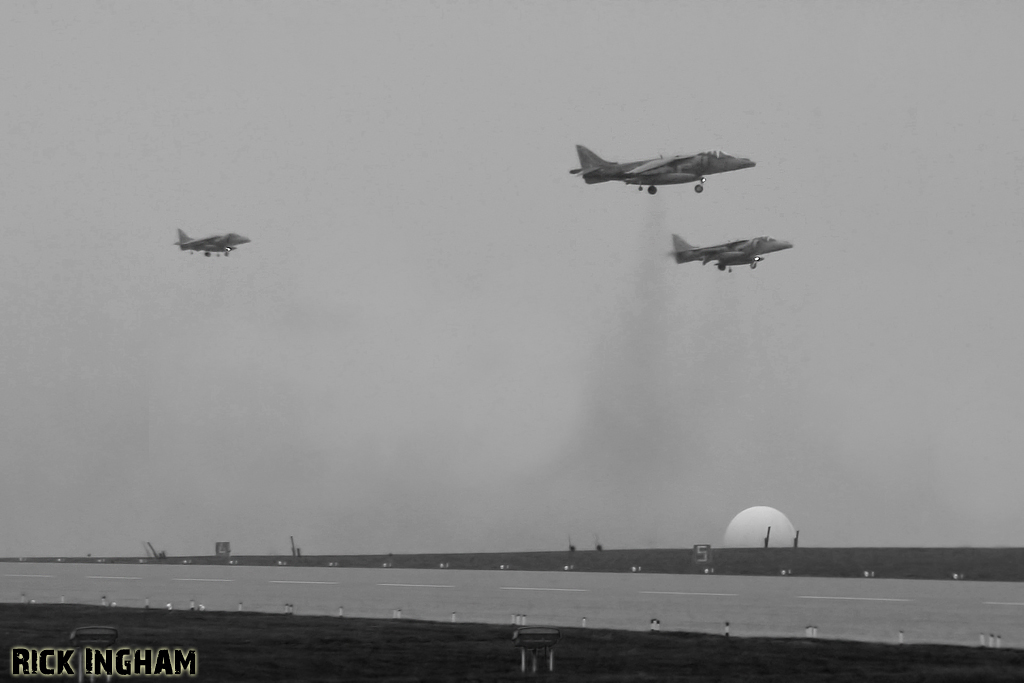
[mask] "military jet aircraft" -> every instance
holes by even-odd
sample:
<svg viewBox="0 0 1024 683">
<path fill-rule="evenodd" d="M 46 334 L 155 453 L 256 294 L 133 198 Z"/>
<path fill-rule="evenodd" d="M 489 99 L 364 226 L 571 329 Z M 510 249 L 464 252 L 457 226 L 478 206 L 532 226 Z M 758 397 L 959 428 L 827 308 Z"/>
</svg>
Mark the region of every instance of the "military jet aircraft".
<svg viewBox="0 0 1024 683">
<path fill-rule="evenodd" d="M 569 170 L 571 174 L 580 174 L 588 185 L 613 180 L 635 185 L 642 191 L 644 185 L 648 185 L 648 192 L 653 195 L 657 192 L 657 185 L 698 183 L 693 190 L 699 193 L 703 191 L 703 185 L 708 175 L 754 167 L 757 163 L 747 158 L 734 157 L 720 151 L 711 151 L 694 154 L 665 157 L 650 160 L 619 163 L 606 161 L 585 147 L 576 145 L 581 168 Z"/>
<path fill-rule="evenodd" d="M 181 250 L 200 251 L 204 252 L 205 256 L 209 257 L 212 252 L 222 253 L 226 256 L 237 247 L 252 240 L 234 233 L 213 236 L 201 239 L 191 239 L 180 229 L 178 229 L 179 241 L 175 243 Z"/>
<path fill-rule="evenodd" d="M 719 271 L 724 271 L 727 267 L 730 273 L 734 265 L 749 265 L 753 270 L 765 254 L 792 248 L 792 243 L 764 236 L 746 240 L 741 240 L 708 247 L 694 247 L 677 235 L 673 234 L 673 254 L 677 264 L 700 260 L 703 265 L 716 260 Z"/>
</svg>

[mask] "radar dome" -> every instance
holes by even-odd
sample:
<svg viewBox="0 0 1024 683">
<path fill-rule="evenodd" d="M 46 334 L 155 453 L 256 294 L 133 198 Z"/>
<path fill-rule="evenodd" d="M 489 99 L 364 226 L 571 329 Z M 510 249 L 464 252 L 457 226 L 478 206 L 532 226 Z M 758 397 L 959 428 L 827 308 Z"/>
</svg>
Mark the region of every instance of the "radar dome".
<svg viewBox="0 0 1024 683">
<path fill-rule="evenodd" d="M 727 547 L 763 547 L 765 537 L 769 535 L 769 547 L 791 547 L 796 533 L 794 527 L 785 515 L 777 509 L 765 506 L 756 506 L 744 510 L 734 517 L 725 531 L 723 545 Z M 771 527 L 770 536 L 767 530 Z"/>
</svg>

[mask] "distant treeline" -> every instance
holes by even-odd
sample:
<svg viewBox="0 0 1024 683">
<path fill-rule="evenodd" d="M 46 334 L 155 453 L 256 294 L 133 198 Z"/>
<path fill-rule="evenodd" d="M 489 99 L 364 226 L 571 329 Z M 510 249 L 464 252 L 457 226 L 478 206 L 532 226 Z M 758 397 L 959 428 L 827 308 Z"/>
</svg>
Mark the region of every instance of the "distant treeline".
<svg viewBox="0 0 1024 683">
<path fill-rule="evenodd" d="M 717 548 L 702 546 L 693 549 L 575 550 L 535 552 L 424 554 L 264 556 L 107 557 L 2 558 L 6 562 L 27 562 L 195 564 L 230 564 L 256 566 L 382 567 L 432 569 L 605 572 L 614 573 L 638 572 L 675 574 L 770 575 L 992 581 L 1024 581 L 1024 548 Z"/>
</svg>

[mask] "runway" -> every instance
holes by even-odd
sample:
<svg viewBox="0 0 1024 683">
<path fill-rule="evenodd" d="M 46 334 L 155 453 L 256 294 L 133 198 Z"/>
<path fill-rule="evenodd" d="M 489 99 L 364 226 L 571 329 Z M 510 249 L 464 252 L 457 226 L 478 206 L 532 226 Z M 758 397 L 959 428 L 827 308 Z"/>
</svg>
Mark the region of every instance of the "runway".
<svg viewBox="0 0 1024 683">
<path fill-rule="evenodd" d="M 242 610 L 283 613 L 286 605 L 293 605 L 295 613 L 353 617 L 389 618 L 398 609 L 404 618 L 444 621 L 452 620 L 510 624 L 513 615 L 525 614 L 530 625 L 579 626 L 585 617 L 588 627 L 646 630 L 652 619 L 659 619 L 661 629 L 721 633 L 727 621 L 732 636 L 803 636 L 807 626 L 817 626 L 819 637 L 896 643 L 901 630 L 907 643 L 920 642 L 979 645 L 979 634 L 999 634 L 1003 647 L 1024 648 L 1024 585 L 1019 583 L 694 575 L 403 569 L 378 569 L 180 565 L 16 564 L 0 565 L 0 601 L 50 603 L 115 604 L 120 607 L 171 609 Z"/>
</svg>

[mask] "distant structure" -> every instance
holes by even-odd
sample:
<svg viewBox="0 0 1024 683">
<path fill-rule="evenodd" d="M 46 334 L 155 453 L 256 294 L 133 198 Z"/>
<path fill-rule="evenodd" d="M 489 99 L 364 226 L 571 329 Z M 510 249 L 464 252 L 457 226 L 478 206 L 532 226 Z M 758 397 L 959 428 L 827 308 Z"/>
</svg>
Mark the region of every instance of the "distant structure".
<svg viewBox="0 0 1024 683">
<path fill-rule="evenodd" d="M 290 536 L 291 546 L 291 553 L 293 557 L 301 557 L 301 548 L 296 547 L 293 536 Z"/>
<path fill-rule="evenodd" d="M 144 549 L 146 550 L 147 556 L 156 559 L 166 559 L 166 551 L 158 551 L 154 548 L 150 542 L 144 542 Z"/>
<path fill-rule="evenodd" d="M 231 551 L 229 542 L 215 542 L 215 550 L 216 556 L 221 557 L 230 557 Z"/>
<path fill-rule="evenodd" d="M 748 547 L 753 548 L 766 547 L 793 547 L 796 537 L 796 531 L 787 517 L 777 509 L 765 506 L 756 506 L 744 510 L 734 517 L 726 529 L 723 541 L 724 547 Z"/>
</svg>

